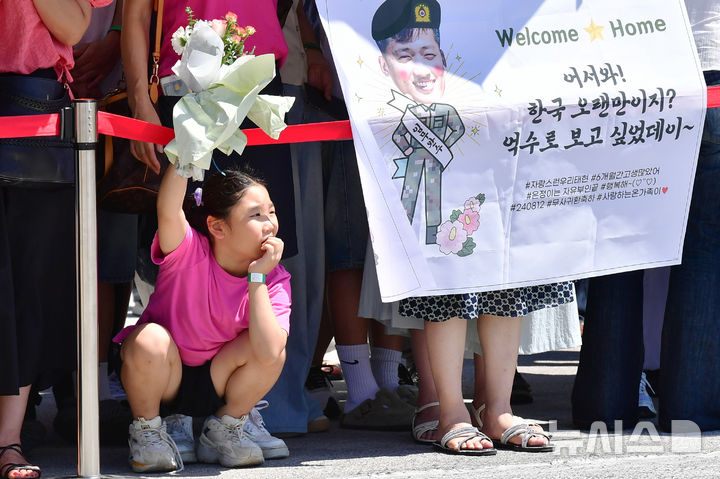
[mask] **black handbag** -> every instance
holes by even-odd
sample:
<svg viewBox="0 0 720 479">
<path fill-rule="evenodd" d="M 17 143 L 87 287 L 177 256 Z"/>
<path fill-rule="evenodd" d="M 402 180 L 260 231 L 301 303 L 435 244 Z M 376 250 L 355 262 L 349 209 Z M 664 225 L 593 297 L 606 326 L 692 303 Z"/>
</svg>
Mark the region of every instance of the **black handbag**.
<svg viewBox="0 0 720 479">
<path fill-rule="evenodd" d="M 135 158 L 130 151 L 130 140 L 123 138 L 100 135 L 96 151 L 97 163 L 104 166 L 104 171 L 97 185 L 97 198 L 98 206 L 107 211 L 130 214 L 151 213 L 155 211 L 158 192 L 164 172 L 169 162 L 158 153 L 162 171 L 158 175 L 146 165 Z M 132 117 L 125 91 L 111 96 L 100 104 L 101 109 L 110 113 Z"/>
<path fill-rule="evenodd" d="M 69 140 L 64 141 L 58 136 L 51 137 L 36 137 L 0 139 L 0 185 L 40 188 L 49 188 L 73 184 L 75 177 L 75 166 L 73 145 Z M 62 108 L 70 105 L 69 93 L 63 84 L 46 76 L 6 74 L 0 74 L 0 116 L 38 115 L 43 114 L 58 113 Z"/>
</svg>

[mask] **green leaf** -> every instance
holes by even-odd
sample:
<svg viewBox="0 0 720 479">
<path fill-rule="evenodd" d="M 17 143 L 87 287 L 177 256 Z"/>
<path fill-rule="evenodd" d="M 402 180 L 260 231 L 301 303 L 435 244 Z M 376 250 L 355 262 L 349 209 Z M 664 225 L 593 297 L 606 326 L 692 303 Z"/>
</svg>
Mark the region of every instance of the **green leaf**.
<svg viewBox="0 0 720 479">
<path fill-rule="evenodd" d="M 462 211 L 460 210 L 453 210 L 453 211 L 451 214 L 450 219 L 451 221 L 455 221 L 459 218 L 462 213 Z"/>
<path fill-rule="evenodd" d="M 476 246 L 476 245 L 471 237 L 468 237 L 464 243 L 462 249 L 456 254 L 461 257 L 462 257 L 470 255 L 473 251 Z"/>
<path fill-rule="evenodd" d="M 474 197 L 480 202 L 480 206 L 481 205 L 484 203 L 485 199 L 485 194 L 481 193 L 480 193 Z"/>
</svg>

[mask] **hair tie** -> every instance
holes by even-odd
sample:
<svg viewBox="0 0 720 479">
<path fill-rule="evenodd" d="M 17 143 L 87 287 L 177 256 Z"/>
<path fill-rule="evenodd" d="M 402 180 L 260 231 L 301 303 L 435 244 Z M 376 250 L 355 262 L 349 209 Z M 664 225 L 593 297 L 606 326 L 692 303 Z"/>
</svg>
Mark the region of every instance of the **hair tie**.
<svg viewBox="0 0 720 479">
<path fill-rule="evenodd" d="M 199 187 L 194 191 L 193 196 L 197 206 L 199 207 L 203 205 L 202 198 L 202 188 Z"/>
</svg>

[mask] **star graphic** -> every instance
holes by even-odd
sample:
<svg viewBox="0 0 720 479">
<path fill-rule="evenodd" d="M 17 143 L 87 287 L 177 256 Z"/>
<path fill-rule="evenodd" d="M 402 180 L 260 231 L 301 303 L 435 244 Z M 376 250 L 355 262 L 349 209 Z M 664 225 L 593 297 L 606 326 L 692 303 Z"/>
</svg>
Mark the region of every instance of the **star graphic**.
<svg viewBox="0 0 720 479">
<path fill-rule="evenodd" d="M 474 126 L 471 130 L 471 131 L 473 135 L 477 135 L 477 134 L 479 131 L 477 127 L 478 126 Z"/>
<path fill-rule="evenodd" d="M 358 57 L 357 63 L 361 68 L 364 62 L 361 57 Z"/>
<path fill-rule="evenodd" d="M 588 32 L 590 36 L 590 41 L 594 41 L 595 39 L 599 39 L 604 40 L 602 33 L 603 27 L 595 24 L 591 18 L 591 24 L 587 27 L 583 29 Z"/>
<path fill-rule="evenodd" d="M 501 96 L 502 91 L 496 84 L 494 92 L 499 96 Z"/>
</svg>

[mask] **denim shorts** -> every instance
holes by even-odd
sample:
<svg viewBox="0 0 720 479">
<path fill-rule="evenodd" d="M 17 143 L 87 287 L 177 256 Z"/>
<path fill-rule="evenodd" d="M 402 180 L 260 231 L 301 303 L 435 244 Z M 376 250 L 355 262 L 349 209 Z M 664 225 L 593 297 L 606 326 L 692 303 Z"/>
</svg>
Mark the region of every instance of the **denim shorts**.
<svg viewBox="0 0 720 479">
<path fill-rule="evenodd" d="M 360 181 L 353 141 L 336 141 L 323 143 L 323 174 L 325 185 L 325 237 L 326 267 L 329 272 L 351 269 L 363 269 L 368 238 L 368 228 L 367 215 Z"/>
</svg>

